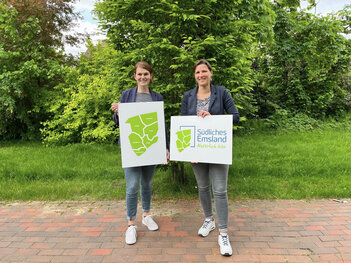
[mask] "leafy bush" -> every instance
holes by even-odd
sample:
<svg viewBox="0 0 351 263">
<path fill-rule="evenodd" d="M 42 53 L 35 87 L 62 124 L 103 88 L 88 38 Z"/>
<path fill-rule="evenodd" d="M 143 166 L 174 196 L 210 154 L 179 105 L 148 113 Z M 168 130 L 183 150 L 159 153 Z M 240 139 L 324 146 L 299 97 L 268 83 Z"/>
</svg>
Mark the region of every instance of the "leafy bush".
<svg viewBox="0 0 351 263">
<path fill-rule="evenodd" d="M 87 56 L 83 55 L 77 68 L 66 68 L 66 77 L 64 82 L 56 86 L 56 91 L 53 95 L 52 102 L 50 106 L 50 112 L 54 114 L 54 118 L 43 123 L 44 127 L 41 131 L 45 143 L 52 144 L 61 145 L 78 142 L 89 143 L 101 143 L 115 141 L 117 137 L 118 133 L 115 129 L 110 108 L 110 104 L 117 99 L 121 92 L 122 87 L 116 87 L 113 80 L 115 72 L 113 66 L 114 61 L 118 56 L 118 52 L 108 46 L 99 44 L 95 47 L 90 43 L 89 48 L 89 52 Z"/>
<path fill-rule="evenodd" d="M 350 110 L 350 78 L 349 74 L 351 62 L 350 50 L 351 39 L 347 39 L 342 33 L 347 33 L 348 24 L 347 20 L 351 15 L 351 11 L 347 7 L 335 15 L 319 16 L 294 9 L 283 8 L 275 4 L 276 21 L 274 25 L 274 43 L 269 43 L 260 50 L 261 54 L 256 57 L 253 67 L 256 73 L 256 85 L 254 89 L 254 97 L 257 101 L 259 108 L 258 112 L 260 117 L 266 118 L 273 115 L 270 119 L 277 119 L 280 115 L 284 120 L 284 114 L 281 109 L 288 111 L 290 116 L 304 116 L 302 114 L 315 118 L 323 118 L 327 116 L 334 116 Z M 306 118 L 298 117 L 299 121 Z"/>
<path fill-rule="evenodd" d="M 298 131 L 311 130 L 320 126 L 320 121 L 310 117 L 303 113 L 297 113 L 296 115 L 292 115 L 292 114 L 285 110 L 277 110 L 273 115 L 266 119 L 266 124 L 270 128 L 284 130 L 293 130 Z"/>
</svg>

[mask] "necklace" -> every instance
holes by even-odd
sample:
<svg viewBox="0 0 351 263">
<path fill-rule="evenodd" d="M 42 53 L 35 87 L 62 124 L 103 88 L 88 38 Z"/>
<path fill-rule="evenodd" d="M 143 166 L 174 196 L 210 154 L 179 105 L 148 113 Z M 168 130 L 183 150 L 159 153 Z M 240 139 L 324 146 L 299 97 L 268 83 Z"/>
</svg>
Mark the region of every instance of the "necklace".
<svg viewBox="0 0 351 263">
<path fill-rule="evenodd" d="M 201 101 L 204 106 L 208 104 L 210 100 L 210 97 L 206 97 L 208 98 L 205 98 L 202 100 Z"/>
</svg>

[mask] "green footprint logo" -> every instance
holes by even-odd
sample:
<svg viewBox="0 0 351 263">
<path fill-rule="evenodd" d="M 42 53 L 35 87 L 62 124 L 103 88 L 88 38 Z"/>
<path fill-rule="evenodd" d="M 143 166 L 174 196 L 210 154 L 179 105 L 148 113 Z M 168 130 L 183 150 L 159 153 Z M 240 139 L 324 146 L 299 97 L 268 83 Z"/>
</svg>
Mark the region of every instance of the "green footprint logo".
<svg viewBox="0 0 351 263">
<path fill-rule="evenodd" d="M 176 132 L 177 136 L 177 138 L 176 143 L 178 151 L 181 152 L 186 148 L 190 146 L 191 134 L 191 129 L 185 129 L 187 130 L 183 130 Z"/>
<path fill-rule="evenodd" d="M 158 121 L 156 111 L 151 113 L 143 114 L 132 117 L 127 120 L 126 123 L 130 123 L 132 132 L 128 137 L 132 148 L 136 155 L 139 156 L 143 154 L 151 145 L 155 144 L 158 140 L 158 136 L 156 136 L 158 131 Z"/>
</svg>

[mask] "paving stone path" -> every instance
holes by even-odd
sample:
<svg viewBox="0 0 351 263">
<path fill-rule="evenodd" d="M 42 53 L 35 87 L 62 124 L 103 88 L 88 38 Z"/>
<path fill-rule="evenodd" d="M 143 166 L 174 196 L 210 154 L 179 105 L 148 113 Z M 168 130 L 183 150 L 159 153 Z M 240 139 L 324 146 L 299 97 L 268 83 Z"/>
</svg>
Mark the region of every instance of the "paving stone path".
<svg viewBox="0 0 351 263">
<path fill-rule="evenodd" d="M 217 243 L 217 231 L 213 231 L 207 238 L 197 236 L 198 227 L 202 224 L 202 213 L 198 200 L 191 201 L 185 200 L 159 201 L 153 202 L 153 214 L 160 227 L 160 231 L 150 232 L 141 224 L 139 207 L 137 224 L 138 240 L 135 245 L 125 245 L 124 240 L 124 233 L 126 229 L 125 205 L 123 201 L 85 202 L 0 202 L 0 262 L 138 262 L 276 262 L 286 263 L 301 262 L 351 262 L 351 199 L 344 203 L 327 200 L 301 200 L 297 201 L 285 200 L 276 200 L 272 201 L 260 200 L 230 201 L 229 231 L 233 252 L 233 257 L 224 257 L 220 255 Z"/>
</svg>

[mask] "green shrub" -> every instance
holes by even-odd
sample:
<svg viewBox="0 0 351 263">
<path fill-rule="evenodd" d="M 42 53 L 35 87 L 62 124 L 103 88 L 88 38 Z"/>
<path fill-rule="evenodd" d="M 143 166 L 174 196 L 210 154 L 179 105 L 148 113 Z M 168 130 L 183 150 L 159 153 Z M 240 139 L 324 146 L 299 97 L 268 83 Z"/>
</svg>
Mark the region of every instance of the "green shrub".
<svg viewBox="0 0 351 263">
<path fill-rule="evenodd" d="M 320 126 L 319 125 L 320 121 L 310 117 L 303 113 L 299 113 L 295 114 L 295 115 L 287 111 L 288 110 L 277 110 L 273 115 L 266 119 L 266 124 L 269 128 L 285 130 L 294 130 L 298 131 L 311 130 Z"/>
<path fill-rule="evenodd" d="M 100 43 L 97 47 L 89 44 L 89 56 L 82 55 L 79 65 L 75 68 L 69 68 L 66 75 L 65 82 L 58 85 L 50 106 L 50 112 L 54 114 L 54 118 L 43 123 L 44 128 L 41 130 L 44 142 L 48 144 L 62 145 L 79 142 L 88 143 L 103 143 L 116 141 L 118 133 L 112 120 L 112 113 L 110 109 L 110 104 L 120 96 L 120 90 L 124 87 L 116 87 L 113 83 L 114 70 L 112 66 L 114 61 L 119 53 L 108 46 L 103 47 Z"/>
</svg>

